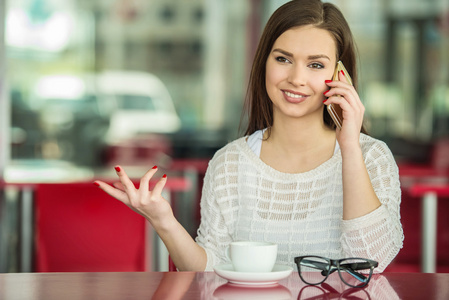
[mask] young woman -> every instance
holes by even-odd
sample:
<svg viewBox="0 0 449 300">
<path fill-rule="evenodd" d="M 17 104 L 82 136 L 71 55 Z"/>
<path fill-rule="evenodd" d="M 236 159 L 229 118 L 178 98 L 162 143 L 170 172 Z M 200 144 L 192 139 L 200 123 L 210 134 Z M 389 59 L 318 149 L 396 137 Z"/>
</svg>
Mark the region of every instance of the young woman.
<svg viewBox="0 0 449 300">
<path fill-rule="evenodd" d="M 136 189 L 122 168 L 116 167 L 120 181 L 112 187 L 100 181 L 94 182 L 102 189 L 148 219 L 163 241 L 179 270 L 211 270 L 213 266 L 226 260 L 224 250 L 229 243 L 236 240 L 270 241 L 278 244 L 278 263 L 294 266 L 294 257 L 302 255 L 318 255 L 331 258 L 360 257 L 369 258 L 380 262 L 376 272 L 383 271 L 402 247 L 403 235 L 399 211 L 401 197 L 397 165 L 387 145 L 363 133 L 364 108 L 356 89 L 357 82 L 355 48 L 349 27 L 340 11 L 332 4 L 308 0 L 294 0 L 280 7 L 270 18 L 263 33 L 255 58 L 251 74 L 246 106 L 249 114 L 249 122 L 245 136 L 230 143 L 218 151 L 211 160 L 205 177 L 201 202 L 201 222 L 195 242 L 175 219 L 169 204 L 160 195 L 167 179 L 164 175 L 151 192 L 147 184 L 157 170 L 156 166 L 142 177 L 140 189 Z M 342 106 L 344 122 L 341 129 L 336 128 L 324 107 L 332 103 Z M 338 60 L 343 62 L 353 79 L 354 86 L 350 85 L 343 74 L 339 74 L 339 81 L 331 81 Z"/>
</svg>

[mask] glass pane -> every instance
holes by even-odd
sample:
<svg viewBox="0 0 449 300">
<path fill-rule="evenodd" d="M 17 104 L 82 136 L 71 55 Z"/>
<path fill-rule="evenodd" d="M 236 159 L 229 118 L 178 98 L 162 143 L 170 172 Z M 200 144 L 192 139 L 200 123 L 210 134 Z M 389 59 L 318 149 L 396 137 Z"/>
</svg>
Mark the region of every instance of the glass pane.
<svg viewBox="0 0 449 300">
<path fill-rule="evenodd" d="M 329 266 L 329 262 L 325 259 L 312 256 L 303 258 L 300 262 L 300 275 L 305 282 L 309 284 L 316 284 L 320 283 L 325 280 Z"/>
<path fill-rule="evenodd" d="M 237 135 L 243 101 L 245 97 L 248 71 L 251 67 L 252 57 L 249 50 L 257 46 L 257 35 L 254 39 L 248 37 L 259 33 L 262 22 L 258 17 L 264 9 L 264 4 L 258 4 L 254 11 L 252 1 L 192 0 L 188 1 L 158 0 L 153 1 L 43 0 L 7 0 L 0 14 L 0 19 L 4 25 L 5 41 L 0 45 L 7 61 L 8 95 L 11 101 L 11 157 L 15 164 L 29 159 L 51 163 L 60 160 L 81 168 L 92 168 L 99 170 L 113 164 L 106 154 L 120 141 L 133 146 L 132 141 L 150 136 L 167 140 L 167 151 L 154 157 L 190 158 L 190 157 L 210 159 L 216 151 Z M 132 151 L 129 164 L 144 167 L 137 151 Z M 250 30 L 244 30 L 250 17 L 257 18 Z M 5 109 L 0 109 L 0 114 L 7 113 Z M 160 163 L 154 160 L 151 165 Z"/>
</svg>

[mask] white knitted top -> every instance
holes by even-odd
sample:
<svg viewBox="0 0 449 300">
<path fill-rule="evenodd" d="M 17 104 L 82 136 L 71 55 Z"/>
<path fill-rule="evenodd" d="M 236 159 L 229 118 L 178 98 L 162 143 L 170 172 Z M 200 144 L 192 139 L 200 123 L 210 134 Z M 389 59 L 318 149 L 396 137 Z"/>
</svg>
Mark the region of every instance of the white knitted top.
<svg viewBox="0 0 449 300">
<path fill-rule="evenodd" d="M 278 252 L 277 263 L 295 267 L 294 257 L 302 255 L 319 255 L 335 259 L 349 257 L 361 257 L 374 259 L 379 262 L 379 267 L 374 270 L 381 273 L 402 247 L 403 235 L 399 210 L 401 196 L 398 169 L 392 154 L 385 143 L 361 133 L 360 143 L 368 172 L 375 192 L 382 204 L 378 209 L 364 216 L 350 220 L 343 220 L 342 159 L 340 149 L 326 162 L 314 169 L 304 173 L 292 174 L 279 172 L 264 163 L 250 148 L 244 136 L 230 143 L 218 151 L 209 163 L 204 182 L 201 201 L 201 221 L 196 242 L 205 249 L 207 256 L 206 271 L 211 271 L 213 266 L 227 261 L 224 251 L 230 242 L 239 240 L 268 241 L 278 243 Z"/>
</svg>

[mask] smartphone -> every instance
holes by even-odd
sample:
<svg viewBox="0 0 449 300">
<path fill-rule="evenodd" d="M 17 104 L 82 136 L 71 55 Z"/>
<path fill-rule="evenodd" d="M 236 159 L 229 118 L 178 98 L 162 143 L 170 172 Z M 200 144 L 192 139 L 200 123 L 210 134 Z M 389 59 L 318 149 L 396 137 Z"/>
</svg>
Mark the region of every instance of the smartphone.
<svg viewBox="0 0 449 300">
<path fill-rule="evenodd" d="M 327 106 L 327 108 L 328 112 L 333 120 L 337 127 L 341 129 L 343 120 L 342 111 L 341 107 L 339 105 L 335 104 L 331 104 Z M 344 66 L 342 62 L 338 60 L 334 73 L 333 78 L 334 82 L 339 80 L 339 73 L 342 69 L 344 73 L 347 81 L 352 85 L 352 80 Z"/>
</svg>

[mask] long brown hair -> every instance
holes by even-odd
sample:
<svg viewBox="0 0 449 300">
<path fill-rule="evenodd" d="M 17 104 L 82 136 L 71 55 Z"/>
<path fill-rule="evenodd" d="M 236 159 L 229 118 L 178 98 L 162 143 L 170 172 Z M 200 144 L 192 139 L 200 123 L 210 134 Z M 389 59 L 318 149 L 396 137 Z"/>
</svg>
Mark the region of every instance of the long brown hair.
<svg viewBox="0 0 449 300">
<path fill-rule="evenodd" d="M 278 8 L 271 16 L 266 25 L 257 48 L 251 71 L 242 119 L 248 113 L 248 124 L 244 135 L 249 135 L 258 130 L 271 127 L 273 123 L 273 109 L 272 104 L 267 93 L 265 82 L 266 72 L 266 62 L 273 46 L 278 37 L 286 31 L 292 28 L 307 25 L 312 25 L 318 28 L 326 30 L 334 37 L 337 47 L 337 60 L 341 60 L 352 78 L 354 86 L 357 90 L 356 47 L 349 26 L 340 10 L 335 5 L 328 3 L 323 3 L 318 0 L 292 0 Z M 328 112 L 324 108 L 323 118 L 325 123 L 329 126 L 335 129 L 335 125 Z M 366 132 L 363 126 L 361 132 Z"/>
</svg>

